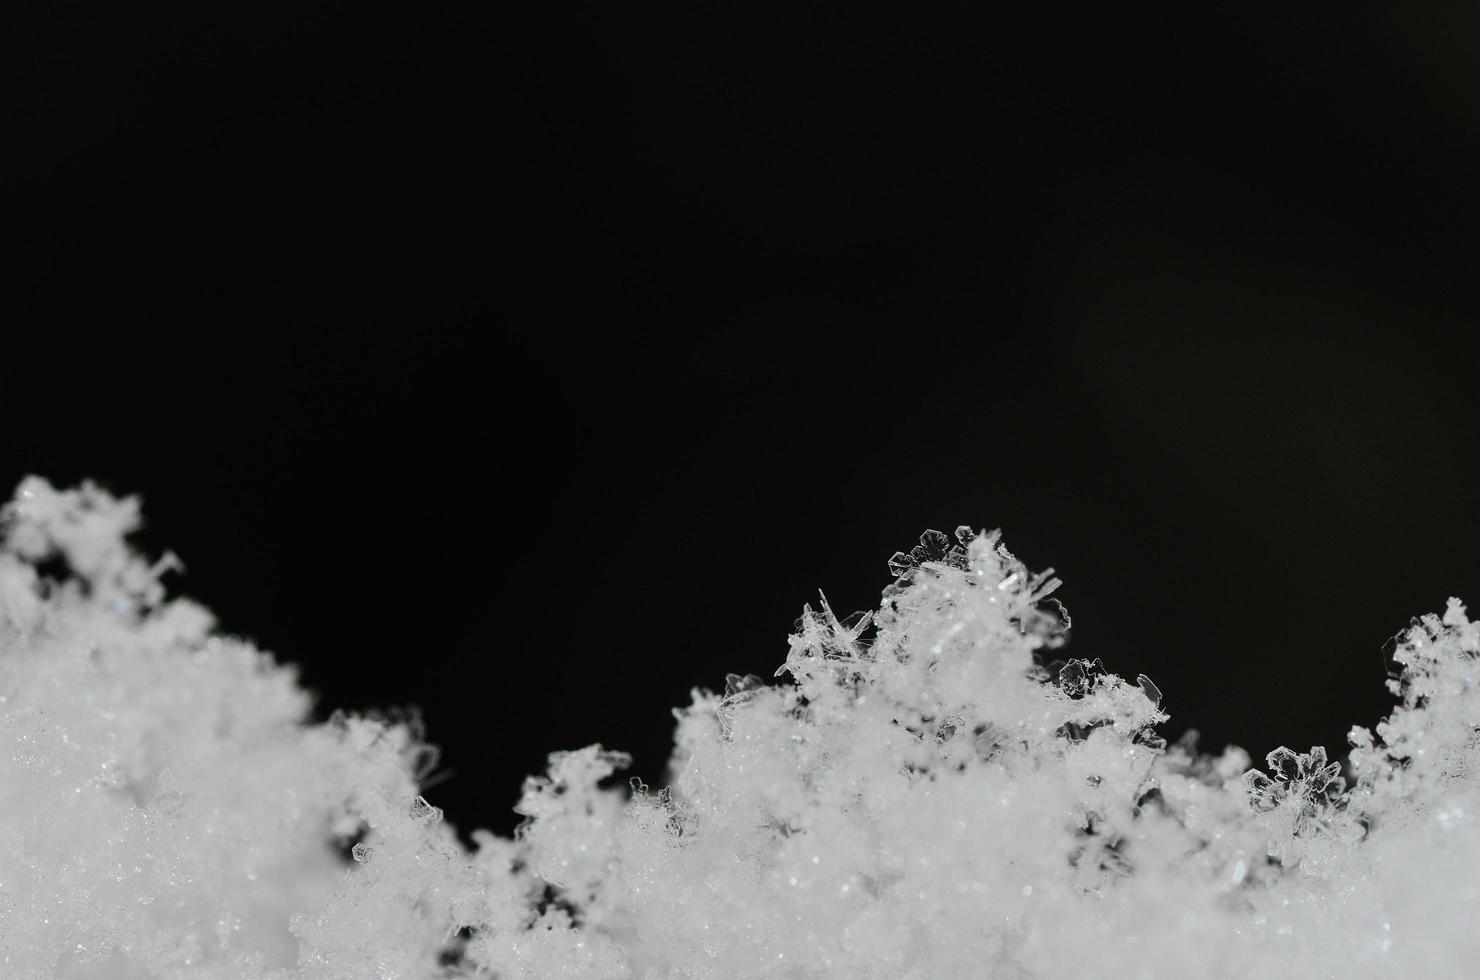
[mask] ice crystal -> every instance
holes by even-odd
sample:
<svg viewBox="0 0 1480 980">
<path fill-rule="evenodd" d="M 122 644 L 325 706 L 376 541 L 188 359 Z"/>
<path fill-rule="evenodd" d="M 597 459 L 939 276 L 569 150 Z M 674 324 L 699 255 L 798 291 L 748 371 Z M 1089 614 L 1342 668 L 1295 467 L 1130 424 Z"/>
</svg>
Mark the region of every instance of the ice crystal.
<svg viewBox="0 0 1480 980">
<path fill-rule="evenodd" d="M 413 727 L 387 718 L 340 715 L 316 726 L 292 671 L 241 640 L 215 633 L 209 612 L 166 592 L 160 577 L 177 563 L 142 559 L 125 544 L 139 507 L 89 486 L 63 492 L 28 478 L 3 516 L 0 569 L 0 976 L 23 978 L 667 978 L 1395 977 L 1468 976 L 1480 952 L 1472 922 L 1480 906 L 1480 699 L 1475 682 L 1480 630 L 1458 602 L 1413 624 L 1393 646 L 1395 710 L 1374 729 L 1353 728 L 1349 786 L 1323 748 L 1275 750 L 1259 772 L 1240 749 L 1200 755 L 1192 737 L 1168 747 L 1156 731 L 1167 718 L 1161 692 L 1145 674 L 1128 683 L 1097 660 L 1058 656 L 1069 626 L 1048 573 L 1033 574 L 989 532 L 928 533 L 888 563 L 895 578 L 874 613 L 838 618 L 825 600 L 804 609 L 775 682 L 731 674 L 721 694 L 698 689 L 678 717 L 668 785 L 609 785 L 629 759 L 599 746 L 551 754 L 546 773 L 527 780 L 517 810 L 526 820 L 512 840 L 477 831 L 468 851 L 419 790 L 431 758 Z"/>
</svg>

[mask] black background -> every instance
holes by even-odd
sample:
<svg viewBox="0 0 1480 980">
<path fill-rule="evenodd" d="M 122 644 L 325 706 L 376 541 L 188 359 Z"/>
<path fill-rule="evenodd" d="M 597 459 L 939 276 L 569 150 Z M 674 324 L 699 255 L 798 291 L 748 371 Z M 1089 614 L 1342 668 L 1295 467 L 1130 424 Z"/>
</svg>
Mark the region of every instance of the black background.
<svg viewBox="0 0 1480 980">
<path fill-rule="evenodd" d="M 1025 562 L 1058 568 L 1075 625 L 1071 652 L 1156 681 L 1173 716 L 1168 735 L 1199 727 L 1208 746 L 1341 745 L 1348 726 L 1383 714 L 1384 640 L 1453 593 L 1480 601 L 1474 372 L 1480 149 L 1480 16 L 1205 8 L 1196 18 L 1013 14 L 894 5 L 419 4 L 415 9 L 259 1 L 176 7 L 40 5 L 6 13 L 4 350 L 0 360 L 0 483 L 37 471 L 63 483 L 89 476 L 146 498 L 149 548 L 173 547 L 189 566 L 180 586 L 302 671 L 325 708 L 420 704 L 451 776 L 427 793 L 461 827 L 511 828 L 519 781 L 551 750 L 598 741 L 636 753 L 635 773 L 660 780 L 675 706 L 728 672 L 772 674 L 799 608 L 821 587 L 839 610 L 871 607 L 888 579 L 885 559 L 927 527 L 998 526 Z"/>
</svg>

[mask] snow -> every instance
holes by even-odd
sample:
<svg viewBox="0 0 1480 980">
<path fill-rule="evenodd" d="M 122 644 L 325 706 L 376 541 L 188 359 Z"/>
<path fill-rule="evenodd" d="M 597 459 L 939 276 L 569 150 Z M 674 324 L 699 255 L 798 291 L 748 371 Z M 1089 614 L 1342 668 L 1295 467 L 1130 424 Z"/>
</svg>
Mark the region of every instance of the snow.
<svg viewBox="0 0 1480 980">
<path fill-rule="evenodd" d="M 896 577 L 873 614 L 839 619 L 823 599 L 805 610 L 774 683 L 732 675 L 723 694 L 697 690 L 678 716 L 670 786 L 609 786 L 628 758 L 599 746 L 551 755 L 547 773 L 527 780 L 517 809 L 526 821 L 512 841 L 480 831 L 466 850 L 420 790 L 429 750 L 404 722 L 343 714 L 314 725 L 292 668 L 215 629 L 210 613 L 162 586 L 174 558 L 149 561 L 126 544 L 140 506 L 87 485 L 66 491 L 29 477 L 4 513 L 0 569 L 0 975 L 19 978 L 800 978 L 1465 976 L 1480 956 L 1479 705 L 1475 681 L 1480 629 L 1458 601 L 1412 624 L 1395 645 L 1394 712 L 1373 728 L 1354 727 L 1346 780 L 1323 748 L 1275 750 L 1259 772 L 1237 748 L 1212 756 L 1160 739 L 1164 697 L 1147 676 L 1129 683 L 1095 660 L 1062 658 L 1069 616 L 1050 596 L 1058 580 L 1022 565 L 992 532 L 929 533 L 888 563 Z"/>
</svg>

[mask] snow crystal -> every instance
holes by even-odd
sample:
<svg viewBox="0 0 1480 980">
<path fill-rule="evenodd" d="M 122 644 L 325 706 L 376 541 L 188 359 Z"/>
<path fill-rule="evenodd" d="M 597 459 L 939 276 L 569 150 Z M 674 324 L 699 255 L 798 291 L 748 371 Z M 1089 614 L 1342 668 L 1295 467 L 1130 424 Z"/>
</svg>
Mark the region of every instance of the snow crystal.
<svg viewBox="0 0 1480 980">
<path fill-rule="evenodd" d="M 63 491 L 30 477 L 4 512 L 0 576 L 0 975 L 19 978 L 624 978 L 1307 977 L 1464 976 L 1479 956 L 1480 697 L 1475 683 L 1480 631 L 1459 602 L 1414 622 L 1393 647 L 1395 710 L 1373 728 L 1353 727 L 1347 781 L 1323 748 L 1274 750 L 1258 771 L 1240 749 L 1201 755 L 1193 737 L 1165 745 L 1163 694 L 1145 674 L 1126 682 L 1097 660 L 1059 657 L 1069 627 L 1050 572 L 1032 573 L 990 532 L 929 533 L 887 562 L 893 576 L 876 611 L 839 619 L 824 599 L 804 609 L 775 683 L 731 674 L 722 693 L 697 690 L 678 716 L 669 786 L 621 785 L 626 755 L 596 746 L 551 754 L 545 774 L 527 779 L 517 810 L 526 820 L 512 840 L 477 831 L 468 851 L 420 791 L 429 751 L 408 724 L 343 713 L 315 726 L 293 671 L 245 642 L 215 633 L 207 610 L 168 594 L 160 579 L 176 562 L 144 560 L 126 545 L 140 508 L 90 485 Z"/>
</svg>

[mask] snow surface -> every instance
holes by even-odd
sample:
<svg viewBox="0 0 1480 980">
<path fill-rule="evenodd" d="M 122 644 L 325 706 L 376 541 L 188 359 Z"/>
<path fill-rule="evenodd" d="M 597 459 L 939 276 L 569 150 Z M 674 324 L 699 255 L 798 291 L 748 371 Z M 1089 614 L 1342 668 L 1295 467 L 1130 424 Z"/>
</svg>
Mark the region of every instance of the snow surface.
<svg viewBox="0 0 1480 980">
<path fill-rule="evenodd" d="M 0 581 L 0 976 L 19 978 L 654 978 L 1465 977 L 1480 960 L 1480 855 L 1476 662 L 1480 632 L 1457 599 L 1398 638 L 1394 713 L 1374 729 L 1353 728 L 1348 784 L 1323 749 L 1272 752 L 1262 773 L 1236 748 L 1215 757 L 1158 738 L 1162 695 L 1148 678 L 1127 682 L 1094 661 L 1057 659 L 1069 625 L 1048 574 L 1032 574 L 989 533 L 928 534 L 889 563 L 897 577 L 874 614 L 839 620 L 824 601 L 805 609 L 776 682 L 732 676 L 723 694 L 697 690 L 678 718 L 669 787 L 603 788 L 628 760 L 599 746 L 551 755 L 547 774 L 527 780 L 518 810 L 527 819 L 513 841 L 479 831 L 468 852 L 418 790 L 432 758 L 419 733 L 402 720 L 342 715 L 314 725 L 292 668 L 214 628 L 210 613 L 160 586 L 174 559 L 148 562 L 125 544 L 139 505 L 89 486 L 62 491 L 29 477 L 4 513 Z"/>
</svg>

